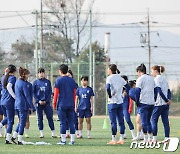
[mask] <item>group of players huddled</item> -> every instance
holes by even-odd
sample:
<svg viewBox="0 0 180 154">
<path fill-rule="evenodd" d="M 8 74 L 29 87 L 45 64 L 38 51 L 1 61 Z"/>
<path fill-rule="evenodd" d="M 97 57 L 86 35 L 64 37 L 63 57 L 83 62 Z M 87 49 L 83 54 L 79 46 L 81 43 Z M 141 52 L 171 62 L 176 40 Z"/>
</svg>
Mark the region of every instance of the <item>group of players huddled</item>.
<svg viewBox="0 0 180 154">
<path fill-rule="evenodd" d="M 43 127 L 44 127 L 43 120 L 43 112 L 45 112 L 53 138 L 56 138 L 55 128 L 53 118 L 53 107 L 57 112 L 58 118 L 60 122 L 60 128 L 61 140 L 57 144 L 62 145 L 66 145 L 66 138 L 70 137 L 69 145 L 74 145 L 75 135 L 78 139 L 82 138 L 83 119 L 86 118 L 87 126 L 87 138 L 91 138 L 91 119 L 93 111 L 93 99 L 94 93 L 92 88 L 88 86 L 88 76 L 81 76 L 81 86 L 78 87 L 78 85 L 73 78 L 73 74 L 66 64 L 61 64 L 59 70 L 59 76 L 56 80 L 54 86 L 54 90 L 52 90 L 51 82 L 45 77 L 45 68 L 38 68 L 38 79 L 31 84 L 28 80 L 30 73 L 28 69 L 20 67 L 18 70 L 18 80 L 15 76 L 17 69 L 14 65 L 10 65 L 5 69 L 5 73 L 1 78 L 0 90 L 1 88 L 0 113 L 0 137 L 2 137 L 2 127 L 5 126 L 5 144 L 14 144 L 23 145 L 23 136 L 28 137 L 29 126 L 30 124 L 28 115 L 35 111 L 38 119 L 38 126 L 40 134 L 40 138 L 44 138 Z M 171 102 L 171 92 L 170 92 L 167 80 L 160 74 L 164 72 L 164 67 L 156 65 L 152 67 L 152 76 L 147 74 L 145 65 L 143 64 L 137 67 L 137 71 L 138 79 L 136 80 L 128 81 L 127 75 L 121 76 L 120 72 L 115 64 L 110 64 L 108 70 L 108 76 L 106 80 L 106 88 L 108 96 L 108 112 L 110 120 L 112 133 L 112 140 L 106 144 L 124 144 L 124 140 L 126 137 L 125 133 L 124 116 L 132 135 L 132 140 L 137 140 L 144 139 L 144 142 L 157 142 L 157 124 L 160 115 L 164 126 L 165 137 L 164 142 L 169 138 L 170 130 L 168 117 L 169 109 L 169 105 Z M 137 136 L 135 133 L 134 126 L 129 115 L 132 111 L 132 105 L 133 101 L 136 102 L 137 110 L 136 125 L 137 123 Z M 116 141 L 117 127 L 117 120 L 120 127 L 120 137 L 118 141 Z M 16 113 L 18 116 L 18 123 L 13 132 L 13 128 Z M 53 92 L 53 103 L 51 102 L 52 94 Z"/>
</svg>

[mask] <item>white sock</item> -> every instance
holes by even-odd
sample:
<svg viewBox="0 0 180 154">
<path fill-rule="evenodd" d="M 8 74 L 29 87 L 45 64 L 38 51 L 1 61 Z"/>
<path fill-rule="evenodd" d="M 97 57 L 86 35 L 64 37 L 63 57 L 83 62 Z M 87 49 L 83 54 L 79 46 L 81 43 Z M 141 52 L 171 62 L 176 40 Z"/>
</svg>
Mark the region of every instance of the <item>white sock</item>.
<svg viewBox="0 0 180 154">
<path fill-rule="evenodd" d="M 124 134 L 120 134 L 120 139 L 118 139 L 123 141 L 124 139 Z"/>
<path fill-rule="evenodd" d="M 61 140 L 62 142 L 66 142 L 66 134 L 61 134 Z"/>
<path fill-rule="evenodd" d="M 82 130 L 79 130 L 79 136 L 82 136 Z"/>
<path fill-rule="evenodd" d="M 44 130 L 40 130 L 40 135 L 43 136 L 44 136 L 43 131 Z"/>
<path fill-rule="evenodd" d="M 2 123 L 0 123 L 0 135 L 2 132 L 2 127 L 3 127 Z"/>
<path fill-rule="evenodd" d="M 132 138 L 135 138 L 135 130 L 134 129 L 129 131 L 131 131 Z"/>
<path fill-rule="evenodd" d="M 28 135 L 29 129 L 24 128 L 26 129 L 24 129 L 26 135 Z"/>
<path fill-rule="evenodd" d="M 6 136 L 6 140 L 9 141 L 10 141 L 11 137 L 11 134 L 7 133 Z"/>
<path fill-rule="evenodd" d="M 140 138 L 141 136 L 141 132 L 137 132 L 137 138 Z"/>
<path fill-rule="evenodd" d="M 51 132 L 53 137 L 54 135 L 55 137 L 55 130 L 53 130 Z"/>
<path fill-rule="evenodd" d="M 124 133 L 124 138 L 126 138 L 126 133 Z"/>
<path fill-rule="evenodd" d="M 18 135 L 18 142 L 22 142 L 22 139 L 23 135 Z"/>
<path fill-rule="evenodd" d="M 148 140 L 148 135 L 147 134 L 145 135 L 144 133 L 144 142 L 147 142 Z"/>
<path fill-rule="evenodd" d="M 152 140 L 152 134 L 148 134 L 148 139 L 149 141 Z"/>
<path fill-rule="evenodd" d="M 77 136 L 79 133 L 79 131 L 77 129 L 75 133 Z"/>
<path fill-rule="evenodd" d="M 13 137 L 12 135 L 13 138 L 17 138 L 18 133 L 15 131 L 13 133 Z"/>
<path fill-rule="evenodd" d="M 70 131 L 68 130 L 66 130 L 66 134 L 70 134 Z"/>
<path fill-rule="evenodd" d="M 71 142 L 74 142 L 75 138 L 75 134 L 70 134 L 71 138 Z"/>
<path fill-rule="evenodd" d="M 153 136 L 153 141 L 156 141 L 157 140 L 157 136 Z"/>
<path fill-rule="evenodd" d="M 90 136 L 91 132 L 91 130 L 87 130 L 87 136 Z"/>
<path fill-rule="evenodd" d="M 112 141 L 116 141 L 116 135 L 112 135 Z"/>
</svg>

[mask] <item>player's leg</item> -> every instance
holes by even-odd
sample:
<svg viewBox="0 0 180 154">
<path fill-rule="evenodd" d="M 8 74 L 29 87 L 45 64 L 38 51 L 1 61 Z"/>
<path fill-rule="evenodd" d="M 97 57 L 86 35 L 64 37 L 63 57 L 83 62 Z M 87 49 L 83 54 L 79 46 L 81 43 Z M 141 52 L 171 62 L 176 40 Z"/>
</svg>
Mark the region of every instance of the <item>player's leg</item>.
<svg viewBox="0 0 180 154">
<path fill-rule="evenodd" d="M 78 126 L 79 134 L 77 137 L 78 138 L 82 138 L 83 134 L 82 136 L 83 123 L 85 115 L 85 111 L 83 110 L 78 110 L 78 116 L 79 122 Z"/>
<path fill-rule="evenodd" d="M 130 115 L 127 108 L 123 108 L 123 114 L 128 125 L 131 132 L 132 138 L 133 139 L 135 139 L 136 135 L 135 137 L 135 132 L 133 123 L 132 123 Z"/>
<path fill-rule="evenodd" d="M 52 137 L 54 138 L 58 137 L 55 135 L 55 128 L 53 118 L 53 111 L 52 107 L 48 104 L 47 104 L 45 105 L 44 106 L 44 111 L 46 115 L 46 119 L 47 118 L 50 129 L 51 129 Z"/>
<path fill-rule="evenodd" d="M 1 108 L 4 116 L 4 120 L 3 118 L 2 121 L 0 123 L 0 134 L 2 134 L 2 127 L 5 126 L 5 127 L 4 130 L 5 128 L 4 133 L 4 137 L 6 137 L 6 133 L 7 123 L 7 118 L 6 109 L 4 105 L 1 105 Z"/>
<path fill-rule="evenodd" d="M 124 134 L 125 130 L 124 119 L 123 108 L 123 104 L 118 104 L 117 113 L 117 118 L 120 129 L 120 137 L 118 142 L 116 143 L 120 144 L 124 144 Z"/>
<path fill-rule="evenodd" d="M 7 132 L 6 139 L 5 143 L 8 144 L 12 142 L 10 142 L 11 138 L 11 135 L 13 127 L 14 122 L 15 110 L 14 108 L 9 109 L 11 108 L 6 108 L 7 120 Z"/>
<path fill-rule="evenodd" d="M 108 111 L 111 124 L 112 136 L 112 141 L 111 141 L 108 143 L 106 144 L 116 144 L 116 140 L 117 128 L 116 115 L 117 117 L 117 104 L 108 104 Z"/>
<path fill-rule="evenodd" d="M 27 116 L 27 119 L 25 129 L 24 128 L 25 133 L 25 137 L 28 138 L 29 138 L 28 132 L 29 133 L 30 122 L 29 117 L 31 113 L 30 109 L 28 112 L 29 112 Z"/>
<path fill-rule="evenodd" d="M 20 145 L 24 144 L 22 142 L 23 135 L 24 133 L 24 129 L 26 124 L 28 114 L 28 110 L 19 110 L 19 123 L 18 138 L 18 144 Z"/>
<path fill-rule="evenodd" d="M 137 135 L 135 139 L 136 140 L 138 140 L 143 139 L 142 135 L 143 137 L 142 128 L 141 119 L 140 114 L 138 108 L 137 109 L 136 122 L 137 131 Z"/>
<path fill-rule="evenodd" d="M 3 111 L 1 107 L 1 104 L 0 106 L 0 123 L 3 119 Z M 2 134 L 0 130 L 0 137 L 2 137 Z M 1 125 L 1 128 L 0 129 L 1 129 L 3 125 Z"/>
<path fill-rule="evenodd" d="M 43 129 L 44 125 L 43 127 L 43 106 L 39 104 L 38 105 L 36 109 L 37 114 L 38 118 L 38 126 L 40 133 L 40 138 L 44 138 Z"/>
<path fill-rule="evenodd" d="M 74 117 L 74 109 L 68 109 L 67 113 L 67 117 L 70 130 L 70 138 L 71 136 L 69 144 L 72 145 L 74 144 L 75 138 L 75 132 Z"/>
<path fill-rule="evenodd" d="M 153 136 L 153 142 L 156 142 L 157 140 L 158 125 L 158 120 L 161 113 L 161 107 L 159 106 L 155 106 L 152 113 L 151 121 Z"/>
<path fill-rule="evenodd" d="M 66 143 L 66 133 L 67 123 L 66 125 L 67 120 L 67 116 L 66 109 L 64 109 L 61 107 L 59 107 L 57 111 L 59 120 L 60 122 L 60 127 L 61 141 L 58 143 L 56 144 L 65 145 Z"/>
<path fill-rule="evenodd" d="M 165 137 L 164 141 L 167 141 L 168 137 L 169 139 L 170 131 L 169 118 L 168 119 L 169 111 L 169 105 L 164 105 L 163 108 L 163 110 L 161 114 L 162 122 L 164 126 L 164 129 Z"/>
<path fill-rule="evenodd" d="M 80 135 L 79 134 L 78 127 L 78 117 L 76 112 L 74 112 L 74 123 L 76 132 L 76 136 Z"/>
<path fill-rule="evenodd" d="M 85 111 L 85 115 L 87 126 L 87 135 L 88 139 L 92 138 L 90 137 L 92 125 L 91 124 L 91 120 L 92 114 L 90 110 L 91 109 Z"/>
<path fill-rule="evenodd" d="M 151 119 L 154 106 L 155 105 L 148 105 L 148 113 L 147 126 L 148 137 L 148 141 L 151 142 L 152 140 L 152 130 Z"/>
</svg>

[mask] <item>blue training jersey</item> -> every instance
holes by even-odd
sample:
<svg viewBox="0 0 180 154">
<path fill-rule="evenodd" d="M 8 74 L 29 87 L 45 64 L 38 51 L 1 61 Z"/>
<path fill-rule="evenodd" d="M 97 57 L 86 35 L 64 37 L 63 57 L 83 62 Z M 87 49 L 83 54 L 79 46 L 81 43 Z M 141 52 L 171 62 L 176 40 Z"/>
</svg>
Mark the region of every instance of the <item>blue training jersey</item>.
<svg viewBox="0 0 180 154">
<path fill-rule="evenodd" d="M 28 82 L 21 79 L 20 80 L 19 78 L 15 84 L 15 93 L 16 97 L 15 102 L 15 109 L 24 110 L 34 109 L 34 107 L 32 101 L 32 94 L 30 92 L 29 88 L 29 84 Z"/>
<path fill-rule="evenodd" d="M 88 86 L 89 87 L 83 88 L 84 87 L 79 87 L 76 92 L 77 97 L 78 95 L 79 101 L 78 108 L 79 110 L 83 110 L 90 109 L 91 108 L 91 104 L 90 100 L 93 95 L 94 97 L 94 93 L 92 88 Z"/>
<path fill-rule="evenodd" d="M 51 98 L 52 94 L 52 90 L 51 83 L 48 79 L 44 78 L 42 79 L 38 79 L 34 81 L 33 86 L 33 95 L 35 99 L 35 103 L 39 103 L 39 101 L 46 101 L 46 103 L 50 103 Z"/>
<path fill-rule="evenodd" d="M 55 84 L 55 88 L 59 89 L 59 93 L 58 97 L 57 108 L 60 108 L 58 107 L 73 109 L 74 107 L 74 93 L 77 87 L 77 85 L 74 80 L 73 78 L 66 76 L 61 76 L 63 77 L 58 77 L 56 80 Z"/>
<path fill-rule="evenodd" d="M 14 108 L 14 105 L 15 99 L 11 96 L 6 88 L 5 89 L 3 85 L 2 87 L 1 96 L 1 105 L 5 105 L 7 108 Z M 16 81 L 16 77 L 15 76 L 11 76 L 11 74 L 8 78 L 7 83 L 11 83 L 12 84 L 12 88 L 14 92 L 15 83 Z M 4 77 L 6 76 L 2 76 L 1 81 L 2 85 L 4 82 Z"/>
<path fill-rule="evenodd" d="M 2 85 L 0 81 L 0 83 L 0 100 L 1 98 Z M 1 99 L 0 101 L 0 106 L 1 104 Z"/>
</svg>

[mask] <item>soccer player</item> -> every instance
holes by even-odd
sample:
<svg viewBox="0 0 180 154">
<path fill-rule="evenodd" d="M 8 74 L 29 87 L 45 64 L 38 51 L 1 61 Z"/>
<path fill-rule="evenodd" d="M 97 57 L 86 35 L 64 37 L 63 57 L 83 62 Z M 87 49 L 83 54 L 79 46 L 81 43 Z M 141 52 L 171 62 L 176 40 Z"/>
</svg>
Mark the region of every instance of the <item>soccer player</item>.
<svg viewBox="0 0 180 154">
<path fill-rule="evenodd" d="M 162 122 L 164 126 L 164 128 L 165 138 L 163 142 L 167 141 L 168 137 L 169 139 L 170 129 L 168 116 L 169 112 L 169 105 L 172 103 L 171 98 L 171 94 L 167 80 L 160 74 L 165 71 L 165 67 L 156 65 L 152 67 L 152 76 L 156 78 L 154 78 L 156 84 L 157 90 L 157 96 L 154 109 L 153 108 L 151 123 L 152 123 L 153 137 L 153 142 L 157 142 L 157 138 L 158 126 L 157 128 L 159 116 L 161 116 Z"/>
<path fill-rule="evenodd" d="M 125 129 L 123 111 L 123 101 L 122 97 L 123 87 L 127 84 L 125 80 L 121 77 L 119 73 L 120 73 L 115 64 L 110 64 L 108 70 L 108 75 L 109 75 L 106 80 L 106 88 L 108 95 L 108 110 L 109 116 L 111 123 L 112 137 L 112 141 L 106 144 L 113 144 L 111 145 L 118 144 L 124 144 L 124 133 Z M 118 142 L 116 142 L 117 126 L 116 118 L 117 118 L 120 128 L 120 138 Z"/>
<path fill-rule="evenodd" d="M 81 76 L 81 84 L 82 86 L 78 88 L 76 92 L 75 107 L 75 111 L 77 112 L 79 119 L 79 126 L 78 124 L 79 132 L 79 136 L 78 134 L 77 138 L 82 138 L 82 134 L 83 124 L 84 118 L 86 118 L 87 128 L 87 136 L 89 140 L 92 137 L 90 136 L 91 130 L 91 120 L 93 109 L 93 99 L 94 93 L 92 88 L 88 86 L 88 78 L 87 76 L 83 76 L 82 78 Z M 78 102 L 79 99 L 79 104 Z"/>
<path fill-rule="evenodd" d="M 137 102 L 139 102 L 139 109 L 142 125 L 142 127 L 144 135 L 144 141 L 145 143 L 152 140 L 152 128 L 150 120 L 151 118 L 152 112 L 155 102 L 154 98 L 155 98 L 154 92 L 155 90 L 155 84 L 154 80 L 152 76 L 146 74 L 146 67 L 144 64 L 140 64 L 142 65 L 138 66 L 136 70 L 139 77 L 138 78 L 136 82 L 136 88 L 138 96 L 137 97 Z"/>
<path fill-rule="evenodd" d="M 130 100 L 131 102 L 129 95 L 130 85 L 129 87 L 128 81 L 128 77 L 124 75 L 121 77 L 127 82 L 126 86 L 123 91 L 123 113 L 127 123 L 131 132 L 132 137 L 133 141 L 135 139 L 135 135 L 134 126 L 131 120 L 130 115 L 129 109 L 130 105 Z"/>
<path fill-rule="evenodd" d="M 66 143 L 66 138 L 67 120 L 70 129 L 70 133 L 71 139 L 69 143 L 71 145 L 75 144 L 74 143 L 75 136 L 74 117 L 74 100 L 76 92 L 76 84 L 73 78 L 67 76 L 68 68 L 68 66 L 64 64 L 63 63 L 60 67 L 59 71 L 60 77 L 57 78 L 55 83 L 54 96 L 54 109 L 57 109 L 58 115 L 58 117 L 60 121 L 60 125 L 61 141 L 58 143 L 57 144 L 61 145 L 65 145 Z"/>
<path fill-rule="evenodd" d="M 51 130 L 51 136 L 54 138 L 58 137 L 55 134 L 55 130 L 53 118 L 53 110 L 51 105 L 51 101 L 52 91 L 51 82 L 47 79 L 45 77 L 45 70 L 44 68 L 40 68 L 39 67 L 38 72 L 39 79 L 35 80 L 33 84 L 33 95 L 35 100 L 36 106 L 36 110 L 38 118 L 38 125 L 40 133 L 40 138 L 44 138 L 43 127 L 44 129 L 43 120 L 43 111 L 45 112 L 48 122 L 49 126 Z"/>
<path fill-rule="evenodd" d="M 1 99 L 1 105 L 3 105 L 5 107 L 6 117 L 1 121 L 0 126 L 0 133 L 2 128 L 2 127 L 7 124 L 7 131 L 5 144 L 12 144 L 11 139 L 11 135 L 14 122 L 15 110 L 14 108 L 15 98 L 14 88 L 16 80 L 15 74 L 16 72 L 16 67 L 13 65 L 9 65 L 6 70 L 6 74 L 1 78 L 1 83 L 3 84 L 1 94 L 2 94 Z"/>
<path fill-rule="evenodd" d="M 139 102 L 137 102 L 137 96 L 136 85 L 136 81 L 134 80 L 130 81 L 129 80 L 129 84 L 131 88 L 130 88 L 129 92 L 129 96 L 136 104 L 136 108 L 137 106 L 136 111 L 136 124 L 137 132 L 137 136 L 133 139 L 134 141 L 143 140 L 144 137 L 143 136 L 142 127 L 140 115 L 139 104 Z"/>
<path fill-rule="evenodd" d="M 15 86 L 15 93 L 16 97 L 15 102 L 15 108 L 18 114 L 19 122 L 16 128 L 16 130 L 13 134 L 13 136 L 11 140 L 16 144 L 15 140 L 18 134 L 18 145 L 23 145 L 22 137 L 23 137 L 25 125 L 26 125 L 27 118 L 29 111 L 30 107 L 34 112 L 35 110 L 35 108 L 32 102 L 32 95 L 29 90 L 29 85 L 27 81 L 28 78 L 30 73 L 29 70 L 20 67 L 19 70 L 19 74 L 20 78 L 16 81 Z"/>
<path fill-rule="evenodd" d="M 78 133 L 78 117 L 76 112 L 74 110 L 74 123 L 76 132 L 76 136 L 77 138 L 79 134 Z M 67 120 L 67 125 L 66 134 L 66 138 L 70 138 L 70 135 L 68 122 Z M 68 76 L 74 79 L 74 76 L 72 70 L 68 70 L 67 76 Z M 76 90 L 78 88 L 78 84 L 76 82 Z"/>
</svg>

